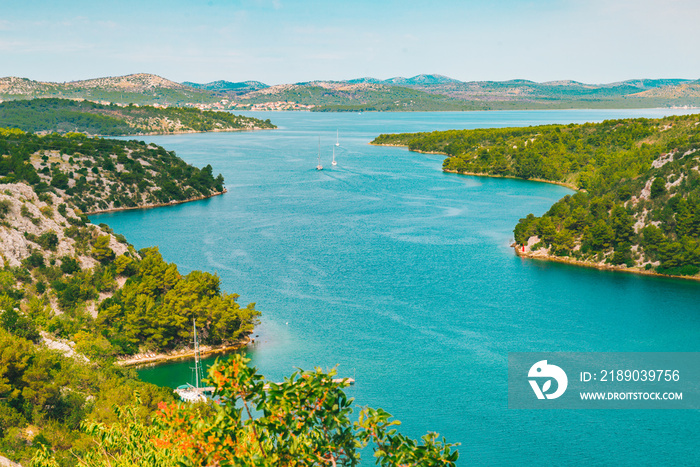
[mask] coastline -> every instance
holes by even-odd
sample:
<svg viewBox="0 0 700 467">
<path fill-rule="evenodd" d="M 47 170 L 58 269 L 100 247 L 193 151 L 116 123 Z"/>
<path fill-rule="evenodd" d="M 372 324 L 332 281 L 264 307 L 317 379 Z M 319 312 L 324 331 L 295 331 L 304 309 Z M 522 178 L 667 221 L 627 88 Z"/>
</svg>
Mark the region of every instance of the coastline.
<svg viewBox="0 0 700 467">
<path fill-rule="evenodd" d="M 192 130 L 182 130 L 166 132 L 155 132 L 139 133 L 107 136 L 103 135 L 89 135 L 92 136 L 96 136 L 104 138 L 126 137 L 137 136 L 169 135 L 204 133 L 219 132 L 240 132 L 251 131 L 249 132 L 258 131 L 273 130 L 278 128 L 261 128 L 255 127 L 253 128 L 239 128 L 221 129 L 201 130 L 201 131 L 190 129 Z"/>
<path fill-rule="evenodd" d="M 553 184 L 565 187 L 577 191 L 585 191 L 572 184 L 564 182 L 560 182 L 537 178 L 531 178 L 527 179 L 520 177 L 508 175 L 502 175 L 485 173 L 469 172 L 461 172 L 454 170 L 443 169 L 441 170 L 445 173 L 451 173 L 455 174 L 473 176 L 495 178 L 504 178 L 539 182 Z M 427 151 L 413 150 L 407 149 L 412 152 L 423 154 L 442 155 L 448 157 L 447 153 L 435 151 Z M 370 142 L 370 145 L 378 146 L 393 147 L 408 148 L 408 145 L 392 144 L 381 144 Z"/>
<path fill-rule="evenodd" d="M 559 257 L 551 255 L 547 253 L 540 253 L 529 250 L 524 252 L 519 249 L 517 244 L 510 245 L 514 248 L 515 254 L 520 257 L 537 260 L 562 263 L 576 266 L 616 272 L 622 272 L 650 276 L 688 280 L 695 281 L 700 281 L 700 276 L 686 276 L 661 274 L 654 271 L 631 267 L 617 266 L 601 263 L 579 260 L 568 257 Z M 569 183 L 546 180 L 537 178 L 525 179 L 513 176 L 470 172 L 461 172 L 454 170 L 448 170 L 443 168 L 441 172 L 462 175 L 495 178 L 504 178 L 533 181 L 558 185 L 577 191 L 586 191 Z M 407 148 L 407 145 L 389 144 L 379 144 L 370 142 L 369 144 L 375 146 L 398 147 Z M 434 152 L 415 151 L 409 149 L 410 152 L 426 154 L 434 154 L 443 155 L 449 157 L 446 153 Z"/>
<path fill-rule="evenodd" d="M 394 144 L 381 144 L 370 142 L 369 145 L 378 146 L 390 147 L 407 148 L 409 152 L 413 152 L 423 154 L 443 155 L 446 156 L 448 155 L 443 152 L 435 151 L 428 151 L 414 150 L 408 149 L 408 145 Z"/>
<path fill-rule="evenodd" d="M 137 354 L 132 356 L 117 358 L 116 365 L 124 367 L 137 367 L 149 365 L 153 365 L 172 361 L 189 359 L 195 357 L 194 349 L 188 348 L 176 350 L 167 353 L 155 354 L 148 353 L 144 354 Z M 222 354 L 242 349 L 248 345 L 252 340 L 247 336 L 240 341 L 234 344 L 218 346 L 200 346 L 200 356 Z"/>
<path fill-rule="evenodd" d="M 174 200 L 167 203 L 155 203 L 129 207 L 113 208 L 103 210 L 91 211 L 82 214 L 86 215 L 91 215 L 123 211 L 143 209 L 151 209 L 161 207 L 171 206 L 210 198 L 227 193 L 227 189 L 225 187 L 222 191 L 213 193 L 209 195 L 203 195 L 183 200 Z"/>
<path fill-rule="evenodd" d="M 476 176 L 480 177 L 497 178 L 503 178 L 521 180 L 528 181 L 532 181 L 557 185 L 565 187 L 571 189 L 575 191 L 585 191 L 571 184 L 564 182 L 559 182 L 536 178 L 531 178 L 527 179 L 519 177 L 506 175 L 489 174 L 485 173 L 465 172 L 460 172 L 455 170 L 451 170 L 441 169 L 445 173 L 450 173 L 462 175 Z"/>
<path fill-rule="evenodd" d="M 569 257 L 559 257 L 544 253 L 529 250 L 525 252 L 521 251 L 522 245 L 518 245 L 514 243 L 510 246 L 513 246 L 516 256 L 535 260 L 555 262 L 600 270 L 605 270 L 615 272 L 623 272 L 627 273 L 665 278 L 681 279 L 685 280 L 700 281 L 700 276 L 686 276 L 661 274 L 651 270 L 647 270 L 634 267 L 617 266 L 603 263 L 597 263 L 589 261 L 579 260 Z"/>
</svg>

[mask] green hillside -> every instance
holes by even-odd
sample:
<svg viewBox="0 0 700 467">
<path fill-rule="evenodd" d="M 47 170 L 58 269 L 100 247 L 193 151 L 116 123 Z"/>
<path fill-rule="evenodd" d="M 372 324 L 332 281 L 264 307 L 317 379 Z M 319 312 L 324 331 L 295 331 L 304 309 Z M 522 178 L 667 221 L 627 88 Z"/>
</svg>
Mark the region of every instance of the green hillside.
<svg viewBox="0 0 700 467">
<path fill-rule="evenodd" d="M 188 164 L 174 154 L 158 146 L 138 141 L 127 141 L 91 138 L 79 133 L 70 133 L 65 136 L 54 134 L 40 136 L 16 130 L 0 130 L 0 183 L 26 182 L 38 192 L 50 191 L 68 200 L 84 212 L 91 212 L 169 203 L 210 196 L 223 192 L 223 176 L 213 176 L 211 165 L 199 169 Z"/>
<path fill-rule="evenodd" d="M 268 120 L 264 121 L 258 119 L 236 115 L 226 112 L 203 111 L 192 108 L 159 108 L 148 106 L 131 106 L 103 105 L 87 101 L 78 101 L 63 99 L 47 98 L 45 99 L 21 100 L 0 103 L 0 127 L 17 128 L 30 132 L 57 133 L 77 132 L 95 135 L 111 136 L 159 133 L 203 132 L 208 131 L 230 131 L 277 128 Z"/>
<path fill-rule="evenodd" d="M 525 255 L 572 260 L 591 265 L 629 268 L 641 271 L 654 271 L 661 274 L 696 276 L 700 270 L 700 138 L 700 115 L 690 115 L 660 119 L 631 119 L 608 121 L 597 124 L 541 126 L 537 127 L 450 131 L 414 134 L 380 135 L 373 144 L 401 145 L 415 151 L 444 153 L 451 156 L 444 161 L 443 170 L 457 173 L 515 177 L 563 183 L 581 191 L 556 203 L 544 216 L 536 217 L 531 214 L 520 220 L 514 231 L 516 244 L 525 245 Z"/>
</svg>

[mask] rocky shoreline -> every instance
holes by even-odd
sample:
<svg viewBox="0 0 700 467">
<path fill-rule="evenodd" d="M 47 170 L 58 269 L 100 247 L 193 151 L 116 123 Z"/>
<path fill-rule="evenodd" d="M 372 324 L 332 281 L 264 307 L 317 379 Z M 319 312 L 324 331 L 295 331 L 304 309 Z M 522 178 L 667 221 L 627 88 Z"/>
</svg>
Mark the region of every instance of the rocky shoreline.
<svg viewBox="0 0 700 467">
<path fill-rule="evenodd" d="M 204 195 L 183 200 L 174 200 L 167 203 L 153 203 L 130 207 L 113 208 L 102 210 L 92 211 L 84 213 L 86 215 L 90 215 L 114 212 L 126 211 L 130 210 L 149 209 L 160 207 L 170 206 L 195 201 L 206 199 L 227 193 L 227 189 L 225 187 L 221 192 L 216 191 L 209 195 Z"/>
<path fill-rule="evenodd" d="M 494 178 L 501 178 L 521 180 L 538 182 L 552 184 L 562 186 L 571 189 L 575 191 L 586 191 L 579 188 L 574 185 L 564 182 L 559 182 L 536 178 L 532 178 L 526 179 L 520 177 L 504 175 L 490 174 L 486 173 L 464 172 L 460 172 L 452 170 L 443 169 L 443 172 L 456 174 L 463 175 L 483 177 Z"/>
<path fill-rule="evenodd" d="M 549 254 L 546 250 L 542 249 L 533 251 L 526 246 L 523 252 L 523 245 L 511 244 L 514 249 L 515 254 L 520 257 L 537 260 L 562 263 L 576 266 L 616 272 L 621 272 L 658 277 L 700 281 L 700 276 L 686 276 L 661 274 L 651 270 L 647 270 L 637 267 L 633 267 L 619 266 L 598 262 L 579 260 L 569 257 L 560 257 Z"/>
<path fill-rule="evenodd" d="M 119 357 L 114 364 L 125 367 L 136 367 L 159 364 L 171 361 L 181 360 L 194 358 L 194 349 L 190 348 L 186 348 L 165 353 L 158 354 L 150 353 L 143 353 L 125 357 Z M 254 340 L 247 336 L 244 339 L 234 344 L 218 346 L 200 346 L 200 356 L 222 354 L 239 350 L 245 347 Z"/>
<path fill-rule="evenodd" d="M 251 128 L 230 128 L 203 130 L 196 130 L 192 129 L 186 130 L 180 130 L 164 132 L 143 132 L 116 136 L 114 135 L 87 135 L 90 136 L 95 136 L 105 138 L 107 138 L 141 136 L 156 136 L 190 134 L 203 133 L 226 132 L 237 132 L 274 130 L 278 128 L 264 128 L 255 127 Z"/>
<path fill-rule="evenodd" d="M 525 258 L 569 264 L 575 266 L 584 267 L 617 272 L 622 272 L 643 275 L 687 280 L 700 281 L 700 275 L 690 276 L 670 275 L 658 273 L 652 270 L 648 270 L 638 267 L 632 267 L 613 265 L 602 262 L 596 262 L 580 260 L 569 257 L 560 257 L 552 255 L 546 250 L 542 249 L 534 251 L 530 249 L 533 244 L 524 245 L 526 246 L 514 244 L 511 245 L 514 249 L 516 255 Z M 484 173 L 464 172 L 443 169 L 444 173 L 494 178 L 506 178 L 522 180 L 526 180 L 559 185 L 577 191 L 586 191 L 568 183 L 553 181 L 538 178 L 524 179 L 519 177 Z M 369 143 L 373 145 L 377 146 L 398 147 L 408 148 L 406 145 Z M 447 154 L 438 152 L 411 151 L 426 154 L 441 154 L 447 156 Z"/>
<path fill-rule="evenodd" d="M 454 170 L 441 169 L 446 173 L 450 173 L 463 175 L 496 178 L 504 178 L 522 180 L 533 181 L 558 185 L 577 191 L 585 191 L 570 183 L 553 181 L 537 178 L 524 179 L 524 178 L 514 176 L 472 172 L 461 172 Z M 410 150 L 409 151 L 423 154 L 442 155 L 448 157 L 447 153 L 441 152 Z M 409 148 L 405 145 L 391 144 L 381 144 L 370 142 L 370 145 L 390 147 L 394 147 Z"/>
</svg>

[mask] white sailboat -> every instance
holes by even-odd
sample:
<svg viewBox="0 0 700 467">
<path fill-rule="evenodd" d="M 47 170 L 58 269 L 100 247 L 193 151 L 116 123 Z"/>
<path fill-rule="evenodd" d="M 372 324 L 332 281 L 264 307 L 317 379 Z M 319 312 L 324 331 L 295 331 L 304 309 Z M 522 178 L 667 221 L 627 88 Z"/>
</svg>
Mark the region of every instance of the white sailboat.
<svg viewBox="0 0 700 467">
<path fill-rule="evenodd" d="M 335 166 L 337 165 L 337 161 L 335 159 L 335 146 L 333 149 L 333 154 L 332 165 Z"/>
<path fill-rule="evenodd" d="M 318 159 L 318 164 L 316 168 L 318 170 L 323 170 L 323 166 L 321 165 L 320 156 L 320 136 L 319 138 L 319 142 Z"/>
<path fill-rule="evenodd" d="M 193 327 L 194 347 L 195 365 L 193 369 L 193 380 L 194 384 L 189 383 L 179 386 L 174 391 L 184 402 L 204 402 L 207 400 L 207 396 L 211 396 L 214 388 L 206 387 L 201 387 L 201 382 L 203 374 L 199 344 L 197 336 L 196 325 L 195 319 L 193 317 Z"/>
<path fill-rule="evenodd" d="M 337 129 L 337 137 L 336 146 L 339 146 L 339 133 Z"/>
</svg>

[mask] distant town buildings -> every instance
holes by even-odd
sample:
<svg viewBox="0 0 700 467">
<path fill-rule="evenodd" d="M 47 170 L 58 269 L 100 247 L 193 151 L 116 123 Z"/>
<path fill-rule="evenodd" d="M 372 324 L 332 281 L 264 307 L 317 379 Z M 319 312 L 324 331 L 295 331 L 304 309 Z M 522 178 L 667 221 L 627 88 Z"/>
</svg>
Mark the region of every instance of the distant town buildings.
<svg viewBox="0 0 700 467">
<path fill-rule="evenodd" d="M 224 110 L 233 109 L 242 110 L 265 111 L 299 110 L 310 110 L 315 107 L 313 104 L 307 105 L 289 101 L 282 101 L 258 103 L 253 104 L 232 102 L 225 99 L 221 101 L 213 103 L 189 103 L 184 105 L 190 107 L 195 107 L 201 110 Z"/>
</svg>

